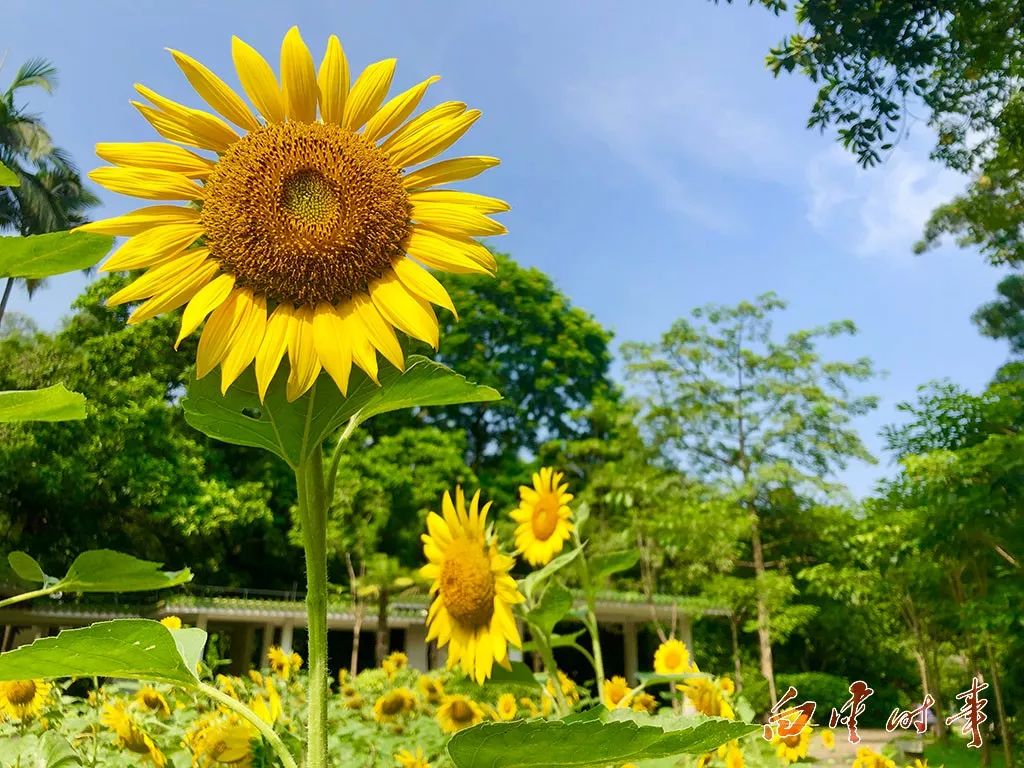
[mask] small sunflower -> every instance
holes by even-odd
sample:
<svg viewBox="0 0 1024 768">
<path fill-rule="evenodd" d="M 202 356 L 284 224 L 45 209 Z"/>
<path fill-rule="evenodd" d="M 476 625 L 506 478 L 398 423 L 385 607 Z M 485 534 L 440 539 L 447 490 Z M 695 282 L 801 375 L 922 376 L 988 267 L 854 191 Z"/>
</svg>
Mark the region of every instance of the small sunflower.
<svg viewBox="0 0 1024 768">
<path fill-rule="evenodd" d="M 423 751 L 421 747 L 417 747 L 415 753 L 404 748 L 394 755 L 397 764 L 403 768 L 431 768 L 430 764 L 426 759 Z"/>
<path fill-rule="evenodd" d="M 301 668 L 303 661 L 301 656 L 295 652 L 289 653 L 285 652 L 281 647 L 275 646 L 271 646 L 268 650 L 267 658 L 271 669 L 278 677 L 285 681 L 289 680 L 292 674 Z"/>
<path fill-rule="evenodd" d="M 535 566 L 544 565 L 563 549 L 564 544 L 570 537 L 573 527 L 571 520 L 572 513 L 568 505 L 573 498 L 572 494 L 567 493 L 568 483 L 562 483 L 563 474 L 546 467 L 533 474 L 533 487 L 519 486 L 520 506 L 510 514 L 519 525 L 515 530 L 515 543 L 526 561 Z"/>
<path fill-rule="evenodd" d="M 185 735 L 183 742 L 193 754 L 193 765 L 197 768 L 219 768 L 226 764 L 234 768 L 251 768 L 254 756 L 252 742 L 258 735 L 258 731 L 249 723 L 234 713 L 227 713 L 218 710 L 204 715 L 197 720 Z"/>
<path fill-rule="evenodd" d="M 857 750 L 855 759 L 851 768 L 895 768 L 895 762 L 868 747 L 861 747 Z"/>
<path fill-rule="evenodd" d="M 820 735 L 822 745 L 829 750 L 834 750 L 835 746 L 835 736 L 833 731 L 828 729 L 822 729 Z M 926 766 L 916 766 L 915 764 L 914 768 L 926 768 Z"/>
<path fill-rule="evenodd" d="M 251 669 L 247 673 L 252 683 L 258 686 L 263 686 L 265 681 L 263 674 L 259 670 Z"/>
<path fill-rule="evenodd" d="M 136 700 L 144 709 L 161 716 L 166 717 L 170 715 L 170 708 L 165 698 L 156 688 L 147 685 L 141 688 L 136 695 Z"/>
<path fill-rule="evenodd" d="M 381 668 L 386 674 L 389 679 L 393 678 L 396 673 L 406 667 L 408 663 L 408 658 L 406 654 L 397 650 L 384 658 L 381 664 Z"/>
<path fill-rule="evenodd" d="M 515 719 L 517 715 L 518 711 L 517 703 L 515 695 L 511 693 L 505 693 L 498 698 L 495 709 L 496 715 L 498 720 L 507 721 Z"/>
<path fill-rule="evenodd" d="M 679 691 L 683 692 L 698 712 L 707 716 L 731 719 L 735 717 L 734 711 L 723 695 L 720 687 L 714 682 L 705 678 L 694 678 L 686 683 L 676 686 Z"/>
<path fill-rule="evenodd" d="M 657 711 L 658 703 L 655 697 L 649 693 L 645 692 L 640 692 L 633 697 L 631 707 L 634 711 L 653 714 Z"/>
<path fill-rule="evenodd" d="M 654 656 L 654 671 L 660 675 L 675 675 L 696 672 L 696 666 L 692 663 L 689 652 L 685 644 L 678 639 L 670 638 L 659 645 Z"/>
<path fill-rule="evenodd" d="M 732 696 L 736 690 L 734 681 L 728 677 L 722 677 L 718 679 L 719 687 L 725 696 Z"/>
<path fill-rule="evenodd" d="M 440 648 L 449 643 L 448 666 L 459 665 L 468 676 L 481 683 L 490 676 L 494 662 L 508 667 L 508 644 L 521 648 L 521 640 L 512 612 L 512 605 L 524 601 L 515 581 L 509 574 L 515 560 L 498 552 L 496 536 L 487 527 L 487 518 L 490 502 L 480 507 L 480 492 L 474 495 L 467 509 L 462 488 L 457 488 L 455 503 L 446 491 L 442 501 L 442 516 L 432 512 L 427 517 L 428 534 L 421 535 L 428 564 L 420 570 L 422 577 L 433 581 L 429 591 L 434 597 L 427 615 L 428 641 L 435 640 Z"/>
<path fill-rule="evenodd" d="M 407 688 L 398 688 L 381 695 L 375 703 L 373 709 L 375 719 L 379 722 L 392 722 L 402 716 L 415 709 L 415 698 L 412 692 Z"/>
<path fill-rule="evenodd" d="M 784 763 L 791 764 L 807 757 L 808 753 L 812 728 L 807 724 L 797 733 L 785 736 L 776 733 L 770 743 L 776 747 L 776 754 Z"/>
<path fill-rule="evenodd" d="M 631 702 L 629 696 L 631 689 L 629 685 L 623 677 L 619 676 L 614 676 L 605 680 L 602 693 L 602 701 L 608 709 L 624 708 L 628 708 Z"/>
<path fill-rule="evenodd" d="M 535 702 L 530 697 L 521 697 L 519 700 L 520 705 L 528 711 L 530 717 L 535 718 L 540 715 L 540 710 Z"/>
<path fill-rule="evenodd" d="M 418 690 L 425 701 L 431 704 L 438 704 L 444 695 L 444 687 L 441 681 L 435 677 L 428 675 L 423 675 L 417 681 Z"/>
<path fill-rule="evenodd" d="M 147 733 L 143 731 L 128 712 L 124 702 L 119 701 L 105 705 L 101 714 L 101 723 L 113 730 L 116 735 L 118 744 L 121 748 L 142 756 L 143 759 L 151 762 L 158 768 L 164 768 L 167 763 L 166 758 Z"/>
<path fill-rule="evenodd" d="M 10 718 L 20 722 L 24 722 L 38 717 L 50 700 L 52 693 L 52 685 L 42 680 L 18 680 L 0 682 L 0 713 L 5 714 Z"/>
<path fill-rule="evenodd" d="M 160 624 L 171 630 L 177 630 L 182 629 L 183 625 L 181 620 L 178 616 L 172 615 L 160 619 Z"/>
<path fill-rule="evenodd" d="M 390 58 L 368 66 L 350 86 L 348 61 L 337 37 L 330 36 L 320 69 L 295 26 L 282 40 L 280 83 L 261 54 L 236 37 L 231 44 L 237 75 L 256 112 L 216 74 L 183 52 L 170 52 L 192 87 L 222 117 L 172 101 L 138 84 L 135 89 L 148 103 L 132 102 L 162 137 L 175 144 L 156 142 L 98 144 L 96 154 L 113 165 L 94 170 L 89 177 L 108 190 L 155 201 L 185 201 L 183 206 L 159 204 L 81 227 L 89 231 L 131 237 L 101 268 L 107 271 L 146 270 L 144 275 L 108 299 L 110 305 L 143 301 L 128 320 L 133 324 L 185 305 L 179 342 L 209 317 L 198 344 L 197 375 L 202 377 L 220 365 L 223 391 L 253 362 L 261 399 L 287 351 L 290 361 L 287 398 L 294 401 L 312 386 L 323 367 L 346 394 L 353 363 L 377 381 L 378 352 L 400 370 L 405 363 L 395 329 L 437 347 L 439 328 L 433 305 L 456 311 L 445 289 L 423 266 L 448 272 L 494 274 L 497 262 L 476 237 L 503 234 L 506 229 L 487 215 L 508 210 L 504 201 L 437 186 L 469 179 L 499 162 L 491 157 L 461 157 L 422 166 L 457 142 L 482 114 L 459 102 L 445 102 L 410 120 L 435 76 L 386 101 L 397 62 Z"/>
<path fill-rule="evenodd" d="M 579 691 L 574 681 L 562 671 L 558 669 L 557 674 L 562 693 L 568 704 L 573 705 L 579 702 L 580 696 Z M 549 678 L 545 685 L 545 689 L 552 698 L 556 698 L 556 692 L 553 680 Z"/>
<path fill-rule="evenodd" d="M 477 703 L 465 695 L 455 694 L 445 696 L 436 714 L 436 718 L 443 731 L 450 734 L 479 723 L 483 720 L 483 711 Z"/>
</svg>

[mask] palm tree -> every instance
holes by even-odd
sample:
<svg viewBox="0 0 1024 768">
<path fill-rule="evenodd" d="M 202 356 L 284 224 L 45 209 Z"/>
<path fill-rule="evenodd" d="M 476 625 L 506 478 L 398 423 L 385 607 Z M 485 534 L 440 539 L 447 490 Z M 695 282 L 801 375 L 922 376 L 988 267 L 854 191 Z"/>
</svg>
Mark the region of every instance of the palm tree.
<svg viewBox="0 0 1024 768">
<path fill-rule="evenodd" d="M 68 229 L 86 221 L 85 210 L 99 203 L 99 199 L 84 187 L 78 170 L 66 152 L 55 146 L 39 115 L 30 113 L 16 103 L 15 98 L 23 88 L 37 87 L 51 94 L 57 83 L 56 68 L 45 59 L 31 59 L 18 68 L 10 85 L 0 95 L 0 162 L 16 174 L 21 186 L 0 188 L 0 231 L 13 230 L 21 235 L 40 234 Z M 7 278 L 0 300 L 0 322 L 3 317 L 14 283 L 14 278 Z M 26 282 L 30 296 L 42 284 L 39 280 Z"/>
</svg>

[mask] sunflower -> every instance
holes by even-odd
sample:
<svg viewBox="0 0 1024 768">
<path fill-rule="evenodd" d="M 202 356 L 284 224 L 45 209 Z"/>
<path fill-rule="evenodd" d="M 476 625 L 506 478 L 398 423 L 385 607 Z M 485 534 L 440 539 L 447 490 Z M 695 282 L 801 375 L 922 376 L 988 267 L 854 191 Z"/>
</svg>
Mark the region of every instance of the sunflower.
<svg viewBox="0 0 1024 768">
<path fill-rule="evenodd" d="M 275 646 L 271 646 L 268 650 L 267 656 L 270 667 L 278 677 L 286 681 L 290 679 L 291 675 L 296 672 L 301 668 L 303 661 L 301 656 L 295 652 L 289 653 L 285 652 L 281 647 Z"/>
<path fill-rule="evenodd" d="M 776 747 L 776 755 L 787 764 L 794 763 L 803 758 L 807 757 L 812 730 L 810 726 L 805 726 L 797 733 L 785 736 L 778 733 L 771 739 L 771 744 Z"/>
<path fill-rule="evenodd" d="M 688 649 L 684 643 L 674 638 L 670 638 L 659 645 L 654 656 L 654 671 L 660 675 L 676 675 L 696 672 L 696 666 L 692 663 Z"/>
<path fill-rule="evenodd" d="M 39 716 L 50 699 L 52 692 L 52 685 L 42 680 L 0 681 L 0 713 L 18 721 L 24 722 Z"/>
<path fill-rule="evenodd" d="M 141 688 L 136 695 L 136 701 L 145 709 L 161 716 L 166 717 L 170 715 L 170 708 L 165 698 L 158 690 L 148 685 Z"/>
<path fill-rule="evenodd" d="M 562 693 L 568 704 L 573 705 L 579 702 L 580 696 L 579 691 L 574 681 L 562 671 L 558 669 L 557 674 Z M 552 698 L 556 698 L 556 693 L 553 680 L 550 677 L 545 684 L 545 689 Z"/>
<path fill-rule="evenodd" d="M 483 711 L 477 703 L 465 695 L 455 694 L 445 696 L 436 714 L 436 718 L 444 733 L 454 733 L 464 728 L 477 724 L 483 720 Z"/>
<path fill-rule="evenodd" d="M 829 750 L 834 750 L 835 746 L 835 737 L 834 732 L 828 729 L 823 729 L 820 734 L 822 745 Z M 913 768 L 926 768 L 926 766 L 916 766 Z"/>
<path fill-rule="evenodd" d="M 509 210 L 504 201 L 437 186 L 470 178 L 499 163 L 492 157 L 460 157 L 422 166 L 453 145 L 482 114 L 460 102 L 444 102 L 409 120 L 436 77 L 430 77 L 386 102 L 397 62 L 391 58 L 369 65 L 350 86 L 348 61 L 337 37 L 331 35 L 319 69 L 295 26 L 281 43 L 281 82 L 260 54 L 236 37 L 231 49 L 239 80 L 255 111 L 217 75 L 185 53 L 170 51 L 190 84 L 218 115 L 172 101 L 139 84 L 135 89 L 148 103 L 132 102 L 159 135 L 171 142 L 102 143 L 96 153 L 112 165 L 94 170 L 89 177 L 109 190 L 153 201 L 185 201 L 183 206 L 160 204 L 80 227 L 84 230 L 131 237 L 101 268 L 107 271 L 146 270 L 144 275 L 108 299 L 110 304 L 144 301 L 128 319 L 132 324 L 185 305 L 178 342 L 210 316 L 199 342 L 197 376 L 204 376 L 220 364 L 223 391 L 254 361 L 261 399 L 287 351 L 290 363 L 286 397 L 293 401 L 311 387 L 323 367 L 346 394 L 353 362 L 377 381 L 378 352 L 400 370 L 405 362 L 395 329 L 437 347 L 439 326 L 432 304 L 456 312 L 446 290 L 423 266 L 455 273 L 494 274 L 496 260 L 475 237 L 502 234 L 506 228 L 485 215 Z"/>
<path fill-rule="evenodd" d="M 518 712 L 517 702 L 514 694 L 510 693 L 505 693 L 498 698 L 495 709 L 498 720 L 507 721 L 515 719 Z"/>
<path fill-rule="evenodd" d="M 725 696 L 732 696 L 736 690 L 734 681 L 728 677 L 722 677 L 718 679 L 719 687 Z"/>
<path fill-rule="evenodd" d="M 895 762 L 868 747 L 861 747 L 857 750 L 855 759 L 851 768 L 895 768 Z"/>
<path fill-rule="evenodd" d="M 546 467 L 533 474 L 533 487 L 519 486 L 520 504 L 510 515 L 519 524 L 515 530 L 515 544 L 527 561 L 534 566 L 544 565 L 562 550 L 573 529 L 571 519 L 572 513 L 568 505 L 574 496 L 566 492 L 569 484 L 562 482 L 563 474 Z"/>
<path fill-rule="evenodd" d="M 439 703 L 444 695 L 444 687 L 441 681 L 434 677 L 429 675 L 423 675 L 417 681 L 418 690 L 425 701 L 431 704 L 435 704 Z"/>
<path fill-rule="evenodd" d="M 199 718 L 185 735 L 183 742 L 193 754 L 193 765 L 197 768 L 213 768 L 228 764 L 234 768 L 251 768 L 254 756 L 252 742 L 258 735 L 258 731 L 249 723 L 236 714 L 219 711 L 215 711 L 206 714 Z"/>
<path fill-rule="evenodd" d="M 602 701 L 608 709 L 625 708 L 630 707 L 630 700 L 629 695 L 631 688 L 624 678 L 620 676 L 614 676 L 604 681 L 602 696 Z"/>
<path fill-rule="evenodd" d="M 381 663 L 381 668 L 386 674 L 389 679 L 393 678 L 398 671 L 405 668 L 408 663 L 408 658 L 406 654 L 399 651 L 390 653 Z"/>
<path fill-rule="evenodd" d="M 707 716 L 731 719 L 735 717 L 734 711 L 723 695 L 721 688 L 712 681 L 705 678 L 696 678 L 677 686 L 677 690 L 682 691 L 698 712 Z"/>
<path fill-rule="evenodd" d="M 657 699 L 652 695 L 646 692 L 640 692 L 634 696 L 631 703 L 631 707 L 634 711 L 643 712 L 650 714 L 654 714 L 658 707 Z"/>
<path fill-rule="evenodd" d="M 407 688 L 398 688 L 379 697 L 375 703 L 373 709 L 375 719 L 379 722 L 390 722 L 415 709 L 415 698 L 411 690 Z"/>
<path fill-rule="evenodd" d="M 742 750 L 734 743 L 729 745 L 725 759 L 725 764 L 726 768 L 744 768 L 744 759 Z"/>
<path fill-rule="evenodd" d="M 491 502 L 479 507 L 480 492 L 474 495 L 467 511 L 463 490 L 457 487 L 455 504 L 447 491 L 442 500 L 442 516 L 432 512 L 427 517 L 428 534 L 421 535 L 428 564 L 419 571 L 422 576 L 433 581 L 429 591 L 434 597 L 427 615 L 428 641 L 436 639 L 439 648 L 449 643 L 448 666 L 460 665 L 464 672 L 480 684 L 490 676 L 495 661 L 508 667 L 508 643 L 521 648 L 521 641 L 511 607 L 524 600 L 508 571 L 515 565 L 512 558 L 499 553 L 496 536 L 487 528 L 487 516 Z"/>
<path fill-rule="evenodd" d="M 121 748 L 142 756 L 144 760 L 149 760 L 159 768 L 163 768 L 167 763 L 166 758 L 162 752 L 155 744 L 149 735 L 143 731 L 128 712 L 124 702 L 118 701 L 105 705 L 101 714 L 100 722 L 115 732 L 118 744 Z"/>
<path fill-rule="evenodd" d="M 397 764 L 403 768 L 431 768 L 430 764 L 426 759 L 421 747 L 417 747 L 415 753 L 404 748 L 394 755 Z"/>
<path fill-rule="evenodd" d="M 160 624 L 171 630 L 177 630 L 182 629 L 183 625 L 181 620 L 178 616 L 172 615 L 160 619 Z"/>
</svg>

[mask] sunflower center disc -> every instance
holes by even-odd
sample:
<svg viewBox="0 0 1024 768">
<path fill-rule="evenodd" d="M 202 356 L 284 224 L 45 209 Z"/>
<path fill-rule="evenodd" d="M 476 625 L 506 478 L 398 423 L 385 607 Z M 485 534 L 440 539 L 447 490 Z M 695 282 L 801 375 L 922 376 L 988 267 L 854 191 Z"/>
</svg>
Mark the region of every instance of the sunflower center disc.
<svg viewBox="0 0 1024 768">
<path fill-rule="evenodd" d="M 665 660 L 666 666 L 671 669 L 675 669 L 682 665 L 682 660 L 681 655 L 676 649 L 671 649 L 666 653 Z"/>
<path fill-rule="evenodd" d="M 537 501 L 531 523 L 534 536 L 539 540 L 547 540 L 555 531 L 559 518 L 558 512 L 559 506 L 557 498 L 549 495 L 544 495 Z"/>
<path fill-rule="evenodd" d="M 398 170 L 374 144 L 334 124 L 288 122 L 262 126 L 233 143 L 221 157 L 206 182 L 201 217 L 211 255 L 219 260 L 223 269 L 236 277 L 236 283 L 278 302 L 290 302 L 298 306 L 343 302 L 389 271 L 394 261 L 403 256 L 403 244 L 410 231 L 408 199 Z"/>
<path fill-rule="evenodd" d="M 6 696 L 10 703 L 16 705 L 24 705 L 30 703 L 34 699 L 36 692 L 36 686 L 33 680 L 24 680 L 22 681 L 14 681 L 7 684 Z"/>
<path fill-rule="evenodd" d="M 470 706 L 466 703 L 460 700 L 456 700 L 451 703 L 450 710 L 450 715 L 452 720 L 459 723 L 470 722 L 473 718 L 473 712 Z"/>
<path fill-rule="evenodd" d="M 440 579 L 440 592 L 450 616 L 459 623 L 470 628 L 482 627 L 489 624 L 494 612 L 495 582 L 483 543 L 466 539 L 455 539 L 441 568 Z"/>
</svg>

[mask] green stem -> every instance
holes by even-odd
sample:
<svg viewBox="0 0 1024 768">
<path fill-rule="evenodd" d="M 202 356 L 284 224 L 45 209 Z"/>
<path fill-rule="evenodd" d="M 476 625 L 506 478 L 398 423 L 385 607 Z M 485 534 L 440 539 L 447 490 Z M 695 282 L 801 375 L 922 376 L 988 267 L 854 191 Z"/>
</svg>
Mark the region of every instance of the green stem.
<svg viewBox="0 0 1024 768">
<path fill-rule="evenodd" d="M 326 497 L 322 447 L 318 445 L 311 449 L 307 459 L 296 469 L 299 507 L 305 554 L 307 577 L 308 667 L 309 673 L 307 746 L 306 768 L 327 768 L 327 701 L 329 690 L 327 663 L 327 569 L 326 544 Z"/>
<path fill-rule="evenodd" d="M 531 635 L 536 645 L 555 692 L 555 697 L 560 716 L 569 715 L 570 709 L 561 687 L 561 682 L 558 675 L 558 668 L 546 635 L 531 623 L 530 625 Z"/>
<path fill-rule="evenodd" d="M 214 687 L 208 684 L 199 682 L 199 689 L 225 707 L 239 714 L 254 726 L 271 746 L 280 759 L 285 768 L 298 768 L 294 758 L 274 730 L 254 712 L 245 705 Z"/>
<path fill-rule="evenodd" d="M 598 623 L 596 619 L 595 600 L 585 553 L 577 531 L 573 531 L 573 539 L 580 552 L 578 559 L 583 590 L 586 598 L 587 612 L 584 623 L 587 629 L 591 639 L 595 676 L 598 693 L 602 695 L 605 679 L 603 660 L 599 635 Z"/>
<path fill-rule="evenodd" d="M 47 587 L 13 596 L 9 598 L 0 601 L 0 608 L 2 608 L 38 597 L 49 595 L 60 590 L 57 585 L 52 587 Z"/>
</svg>

